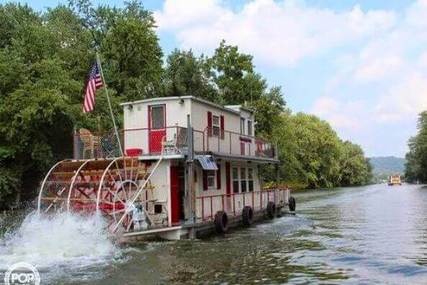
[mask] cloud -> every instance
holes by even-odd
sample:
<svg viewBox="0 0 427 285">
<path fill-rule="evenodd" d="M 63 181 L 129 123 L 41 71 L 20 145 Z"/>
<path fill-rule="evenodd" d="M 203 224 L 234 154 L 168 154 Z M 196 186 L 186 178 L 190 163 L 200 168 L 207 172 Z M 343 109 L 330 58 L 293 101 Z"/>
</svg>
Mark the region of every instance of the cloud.
<svg viewBox="0 0 427 285">
<path fill-rule="evenodd" d="M 395 16 L 393 12 L 385 11 L 373 11 L 363 12 L 359 6 L 354 6 L 350 11 L 338 12 L 328 9 L 313 8 L 306 5 L 301 1 L 290 1 L 256 0 L 246 3 L 239 11 L 234 11 L 221 1 L 209 0 L 204 1 L 166 0 L 162 9 L 154 13 L 160 32 L 173 32 L 181 47 L 203 51 L 215 49 L 221 39 L 225 39 L 229 43 L 238 45 L 241 49 L 255 56 L 256 60 L 264 64 L 279 66 L 293 66 L 306 57 L 313 57 L 343 45 L 347 45 L 388 30 L 395 24 Z"/>
<path fill-rule="evenodd" d="M 387 93 L 380 97 L 379 101 L 376 106 L 376 116 L 383 122 L 391 122 L 391 123 L 405 119 L 413 119 L 422 111 L 427 110 L 427 76 L 415 73 L 408 76 L 401 81 L 391 87 Z"/>
<path fill-rule="evenodd" d="M 360 115 L 364 115 L 366 110 L 365 107 L 365 103 L 360 101 L 340 101 L 334 98 L 326 96 L 324 96 L 317 99 L 314 103 L 311 112 L 317 115 L 326 120 L 335 128 L 342 130 L 356 130 L 362 128 L 360 117 Z"/>
<path fill-rule="evenodd" d="M 361 64 L 358 65 L 354 71 L 354 79 L 358 82 L 366 82 L 383 80 L 396 72 L 400 71 L 404 64 L 402 58 L 395 55 L 391 54 L 389 55 L 383 55 L 367 56 L 367 58 L 361 59 Z"/>
</svg>

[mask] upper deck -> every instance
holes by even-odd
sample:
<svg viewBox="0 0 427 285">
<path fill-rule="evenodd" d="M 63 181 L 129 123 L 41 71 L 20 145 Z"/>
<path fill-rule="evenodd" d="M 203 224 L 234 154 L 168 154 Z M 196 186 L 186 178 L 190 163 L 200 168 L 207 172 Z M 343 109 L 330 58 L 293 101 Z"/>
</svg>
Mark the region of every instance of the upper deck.
<svg viewBox="0 0 427 285">
<path fill-rule="evenodd" d="M 143 157 L 156 156 L 160 154 L 163 146 L 166 153 L 170 155 L 176 154 L 186 155 L 191 146 L 195 153 L 212 153 L 237 159 L 255 160 L 269 162 L 277 162 L 277 152 L 275 147 L 270 143 L 254 136 L 255 130 L 254 114 L 249 110 L 240 106 L 222 106 L 190 96 L 176 97 L 155 98 L 122 104 L 124 112 L 124 129 L 120 131 L 123 148 L 127 154 L 134 152 Z M 114 148 L 114 136 L 106 137 L 100 134 L 93 134 L 91 140 L 78 133 L 74 141 L 76 158 L 88 158 L 88 151 L 93 156 L 117 156 L 118 152 Z"/>
</svg>

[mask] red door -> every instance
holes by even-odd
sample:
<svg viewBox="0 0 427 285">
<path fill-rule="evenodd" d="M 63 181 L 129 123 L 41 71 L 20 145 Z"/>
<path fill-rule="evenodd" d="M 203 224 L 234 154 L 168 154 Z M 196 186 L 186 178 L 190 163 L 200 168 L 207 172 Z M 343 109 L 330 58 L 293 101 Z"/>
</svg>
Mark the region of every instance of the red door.
<svg viewBox="0 0 427 285">
<path fill-rule="evenodd" d="M 179 224 L 181 215 L 181 203 L 180 182 L 179 175 L 180 167 L 176 166 L 171 166 L 170 169 L 170 184 L 171 190 L 170 188 L 171 194 L 171 215 L 172 225 L 176 225 Z"/>
<path fill-rule="evenodd" d="M 166 118 L 165 105 L 154 105 L 149 107 L 148 111 L 149 133 L 149 153 L 160 153 L 162 148 L 162 141 L 166 134 Z"/>
</svg>

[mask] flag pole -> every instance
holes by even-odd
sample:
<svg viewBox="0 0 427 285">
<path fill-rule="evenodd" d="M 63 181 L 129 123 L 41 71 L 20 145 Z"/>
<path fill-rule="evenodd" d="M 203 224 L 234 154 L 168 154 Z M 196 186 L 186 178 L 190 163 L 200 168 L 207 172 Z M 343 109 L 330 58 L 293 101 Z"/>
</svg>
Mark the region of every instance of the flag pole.
<svg viewBox="0 0 427 285">
<path fill-rule="evenodd" d="M 104 76 L 103 72 L 100 58 L 98 52 L 96 54 L 96 59 L 99 69 L 102 79 L 109 107 L 109 109 L 113 124 L 116 138 L 117 138 L 118 143 L 121 155 L 124 156 L 124 154 L 121 143 L 115 119 L 112 108 L 111 101 L 109 95 L 107 85 Z"/>
</svg>

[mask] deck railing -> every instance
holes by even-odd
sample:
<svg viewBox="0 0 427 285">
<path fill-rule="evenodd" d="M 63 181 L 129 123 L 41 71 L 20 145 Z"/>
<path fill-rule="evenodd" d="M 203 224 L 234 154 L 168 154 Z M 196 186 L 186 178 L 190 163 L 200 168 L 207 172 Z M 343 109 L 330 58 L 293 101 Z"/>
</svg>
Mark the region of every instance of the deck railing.
<svg viewBox="0 0 427 285">
<path fill-rule="evenodd" d="M 193 129 L 193 144 L 195 152 L 215 152 L 225 154 L 240 156 L 248 156 L 264 158 L 276 158 L 276 152 L 275 147 L 270 143 L 258 137 L 246 135 L 231 131 L 208 128 L 202 130 Z M 178 126 L 169 126 L 163 129 L 131 128 L 119 131 L 122 146 L 124 147 L 124 153 L 139 151 L 138 155 L 143 155 L 160 153 L 163 141 L 166 152 L 173 153 L 185 153 L 188 147 L 188 135 L 187 128 Z M 121 155 L 117 139 L 113 131 L 100 133 L 80 130 L 75 132 L 74 139 L 74 158 L 78 159 L 85 158 L 116 157 Z"/>
<path fill-rule="evenodd" d="M 196 197 L 196 218 L 200 221 L 206 221 L 213 220 L 215 215 L 219 211 L 224 211 L 230 216 L 237 216 L 241 215 L 242 211 L 245 206 L 250 206 L 255 212 L 266 209 L 268 202 L 272 201 L 277 205 L 280 203 L 286 203 L 289 198 L 289 189 L 272 189 L 268 190 L 254 191 L 249 192 L 211 195 L 203 195 Z"/>
<path fill-rule="evenodd" d="M 274 146 L 270 143 L 258 137 L 247 135 L 232 131 L 226 130 L 221 130 L 210 128 L 206 128 L 203 132 L 203 146 L 195 139 L 194 146 L 195 144 L 195 150 L 202 148 L 204 151 L 208 151 L 222 153 L 226 153 L 232 155 L 252 156 L 274 158 L 276 154 Z"/>
</svg>

